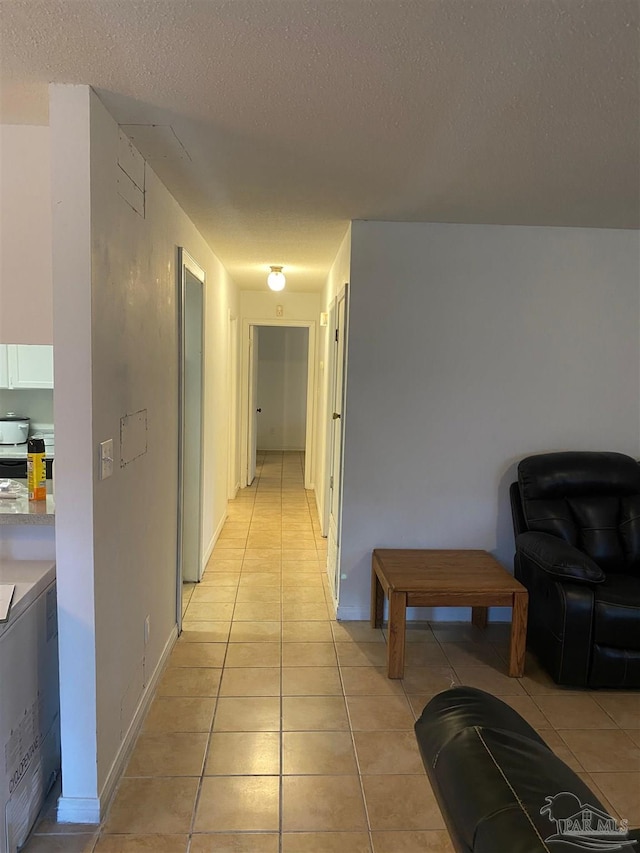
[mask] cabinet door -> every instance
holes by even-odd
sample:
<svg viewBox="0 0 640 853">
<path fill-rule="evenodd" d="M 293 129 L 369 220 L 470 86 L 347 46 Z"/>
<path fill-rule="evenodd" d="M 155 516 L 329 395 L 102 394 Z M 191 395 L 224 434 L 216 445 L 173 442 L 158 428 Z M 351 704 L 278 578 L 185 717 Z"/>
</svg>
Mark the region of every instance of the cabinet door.
<svg viewBox="0 0 640 853">
<path fill-rule="evenodd" d="M 53 388 L 53 347 L 42 345 L 7 345 L 8 359 L 9 386 L 16 389 Z"/>
<path fill-rule="evenodd" d="M 9 386 L 7 344 L 0 344 L 0 388 L 8 388 Z"/>
</svg>

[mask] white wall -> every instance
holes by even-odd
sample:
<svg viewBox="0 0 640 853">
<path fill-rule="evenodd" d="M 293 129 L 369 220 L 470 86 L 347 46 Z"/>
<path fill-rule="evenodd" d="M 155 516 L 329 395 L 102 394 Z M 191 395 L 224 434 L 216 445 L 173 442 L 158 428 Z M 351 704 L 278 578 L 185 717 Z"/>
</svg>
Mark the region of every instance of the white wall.
<svg viewBox="0 0 640 853">
<path fill-rule="evenodd" d="M 230 406 L 235 387 L 236 400 L 238 395 L 239 372 L 231 374 L 229 341 L 230 337 L 229 315 L 237 317 L 239 310 L 239 291 L 225 268 L 180 208 L 174 203 L 183 220 L 181 239 L 182 243 L 206 272 L 205 297 L 205 348 L 204 361 L 205 381 L 204 404 L 204 451 L 202 460 L 204 475 L 203 518 L 202 539 L 206 558 L 211 551 L 226 519 L 228 498 Z"/>
<path fill-rule="evenodd" d="M 56 436 L 56 545 L 62 758 L 65 796 L 76 801 L 78 820 L 94 821 L 98 794 L 97 763 L 96 650 L 95 644 L 96 624 L 94 578 L 92 393 L 91 362 L 91 234 L 89 90 L 85 87 L 57 87 L 52 87 L 50 109 L 53 225 L 54 339 L 59 345 L 54 362 L 54 419 L 60 427 Z"/>
<path fill-rule="evenodd" d="M 228 497 L 232 500 L 236 497 L 240 481 L 240 409 L 239 405 L 240 397 L 240 342 L 239 325 L 237 314 L 229 311 L 228 337 L 229 343 L 227 381 L 227 394 L 229 401 L 229 485 Z"/>
<path fill-rule="evenodd" d="M 127 736 L 176 633 L 177 415 L 177 331 L 176 276 L 177 246 L 182 245 L 206 271 L 205 430 L 205 543 L 222 524 L 226 513 L 228 453 L 228 314 L 235 306 L 235 287 L 199 233 L 148 165 L 145 170 L 145 219 L 136 213 L 117 193 L 118 126 L 88 86 L 55 86 L 51 89 L 51 117 L 54 221 L 55 375 L 57 556 L 60 621 L 61 712 L 63 745 L 63 795 L 59 809 L 64 817 L 95 819 L 117 777 Z M 120 463 L 120 418 L 143 409 L 147 412 L 147 451 L 123 468 Z M 111 479 L 97 480 L 98 442 L 113 438 L 116 463 Z M 144 646 L 144 620 L 150 616 L 150 641 Z"/>
<path fill-rule="evenodd" d="M 31 421 L 31 428 L 33 431 L 33 424 L 53 424 L 53 390 L 49 389 L 0 389 L 0 412 L 6 412 L 11 411 L 28 416 Z"/>
<path fill-rule="evenodd" d="M 38 126 L 0 125 L 0 343 L 49 344 L 53 343 L 52 295 L 52 251 L 51 222 L 49 128 Z"/>
<path fill-rule="evenodd" d="M 518 460 L 531 453 L 564 449 L 605 449 L 639 455 L 639 355 L 638 326 L 639 234 L 631 231 L 357 222 L 352 225 L 351 302 L 348 369 L 340 608 L 340 618 L 367 618 L 369 611 L 370 559 L 374 547 L 451 547 L 488 549 L 510 568 L 514 550 L 507 490 Z"/>
<path fill-rule="evenodd" d="M 320 309 L 320 295 L 316 293 L 299 293 L 283 291 L 276 293 L 267 289 L 265 274 L 265 291 L 241 291 L 240 296 L 240 313 L 242 319 L 276 320 L 280 321 L 295 320 L 308 320 L 318 322 Z M 282 306 L 283 312 L 281 317 L 277 317 L 276 310 L 278 304 Z"/>
<path fill-rule="evenodd" d="M 308 329 L 302 328 L 259 326 L 258 345 L 258 406 L 262 409 L 258 416 L 257 445 L 258 450 L 290 451 L 301 451 L 305 450 L 308 347 Z"/>
</svg>

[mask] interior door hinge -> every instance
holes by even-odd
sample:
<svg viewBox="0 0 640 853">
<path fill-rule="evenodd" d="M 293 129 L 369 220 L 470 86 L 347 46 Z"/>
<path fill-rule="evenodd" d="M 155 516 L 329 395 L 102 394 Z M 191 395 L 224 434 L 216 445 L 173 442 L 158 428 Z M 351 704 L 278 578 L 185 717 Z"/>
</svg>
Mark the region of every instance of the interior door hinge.
<svg viewBox="0 0 640 853">
<path fill-rule="evenodd" d="M 332 474 L 330 477 L 330 489 L 333 489 L 334 485 L 334 478 Z"/>
<path fill-rule="evenodd" d="M 335 336 L 335 342 L 337 343 L 339 339 L 339 331 L 336 327 Z"/>
</svg>

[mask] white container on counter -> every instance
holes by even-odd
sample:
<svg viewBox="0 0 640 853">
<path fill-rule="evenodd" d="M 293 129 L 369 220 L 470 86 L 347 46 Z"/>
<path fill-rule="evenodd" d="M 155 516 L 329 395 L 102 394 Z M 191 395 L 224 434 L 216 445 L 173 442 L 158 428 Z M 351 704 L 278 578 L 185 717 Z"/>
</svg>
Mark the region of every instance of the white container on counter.
<svg viewBox="0 0 640 853">
<path fill-rule="evenodd" d="M 10 412 L 4 415 L 0 414 L 0 445 L 17 445 L 26 443 L 28 438 L 30 422 L 30 418 Z"/>
</svg>

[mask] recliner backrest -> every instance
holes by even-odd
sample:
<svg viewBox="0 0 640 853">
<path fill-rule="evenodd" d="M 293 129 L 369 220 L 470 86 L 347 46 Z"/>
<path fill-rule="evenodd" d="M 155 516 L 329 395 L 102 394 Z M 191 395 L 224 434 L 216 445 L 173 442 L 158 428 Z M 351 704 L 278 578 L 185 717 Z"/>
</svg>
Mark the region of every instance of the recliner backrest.
<svg viewBox="0 0 640 853">
<path fill-rule="evenodd" d="M 560 537 L 588 555 L 606 572 L 640 573 L 640 464 L 631 457 L 618 453 L 573 451 L 543 454 L 526 458 L 518 464 L 518 481 L 524 516 L 529 530 L 548 533 Z"/>
</svg>

